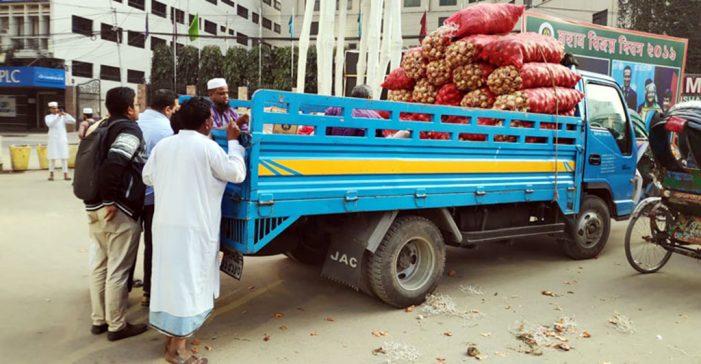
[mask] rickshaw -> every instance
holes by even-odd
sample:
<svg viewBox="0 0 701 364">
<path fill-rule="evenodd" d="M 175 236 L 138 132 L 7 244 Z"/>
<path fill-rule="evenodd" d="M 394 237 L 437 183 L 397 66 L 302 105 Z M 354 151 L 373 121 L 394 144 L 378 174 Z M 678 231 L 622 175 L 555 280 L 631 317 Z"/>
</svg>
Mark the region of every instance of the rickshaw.
<svg viewBox="0 0 701 364">
<path fill-rule="evenodd" d="M 693 101 L 680 103 L 671 109 L 664 118 L 650 126 L 649 141 L 657 170 L 654 174 L 655 182 L 659 189 L 659 196 L 648 197 L 640 202 L 633 213 L 626 232 L 625 243 L 626 257 L 631 266 L 641 273 L 650 273 L 658 271 L 667 263 L 673 252 L 701 260 L 701 171 L 698 163 L 701 159 L 701 102 Z"/>
</svg>

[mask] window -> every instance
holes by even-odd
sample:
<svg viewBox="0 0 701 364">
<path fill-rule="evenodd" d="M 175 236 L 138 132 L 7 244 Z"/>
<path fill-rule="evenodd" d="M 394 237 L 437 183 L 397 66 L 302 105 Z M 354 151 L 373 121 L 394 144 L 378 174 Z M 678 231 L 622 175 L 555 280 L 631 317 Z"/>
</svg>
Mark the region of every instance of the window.
<svg viewBox="0 0 701 364">
<path fill-rule="evenodd" d="M 101 66 L 100 75 L 100 79 L 114 81 L 121 81 L 121 76 L 120 69 L 117 67 L 103 65 Z"/>
<path fill-rule="evenodd" d="M 421 0 L 404 0 L 404 7 L 417 7 L 421 6 Z"/>
<path fill-rule="evenodd" d="M 73 76 L 80 77 L 93 78 L 93 64 L 91 63 L 76 61 L 72 61 L 72 72 Z"/>
<path fill-rule="evenodd" d="M 142 32 L 128 31 L 128 45 L 141 48 L 145 48 L 145 37 L 143 33 Z"/>
<path fill-rule="evenodd" d="M 440 0 L 439 2 L 439 6 L 456 6 L 457 4 L 457 0 Z"/>
<path fill-rule="evenodd" d="M 104 40 L 121 43 L 122 41 L 122 28 L 117 28 L 115 31 L 111 24 L 101 23 L 101 38 Z"/>
<path fill-rule="evenodd" d="M 272 4 L 271 0 L 263 0 L 263 4 L 264 3 L 270 6 L 271 4 L 272 6 Z"/>
<path fill-rule="evenodd" d="M 438 27 L 442 26 L 444 22 L 448 17 L 439 17 L 438 20 Z"/>
<path fill-rule="evenodd" d="M 127 75 L 127 82 L 132 83 L 140 84 L 145 82 L 145 73 L 142 71 L 132 70 L 128 70 Z"/>
<path fill-rule="evenodd" d="M 319 26 L 319 22 L 317 21 L 311 23 L 310 34 L 311 35 L 318 35 Z"/>
<path fill-rule="evenodd" d="M 242 45 L 247 46 L 248 44 L 248 36 L 240 32 L 238 32 L 237 35 L 237 42 Z"/>
<path fill-rule="evenodd" d="M 167 45 L 165 40 L 157 37 L 151 36 L 150 35 L 151 43 L 151 49 L 152 51 L 159 47 L 164 47 Z"/>
<path fill-rule="evenodd" d="M 88 36 L 92 36 L 92 20 L 80 17 L 74 15 L 72 18 L 72 32 L 75 33 L 84 35 Z"/>
<path fill-rule="evenodd" d="M 215 5 L 217 5 L 217 0 L 206 0 L 206 1 Z"/>
<path fill-rule="evenodd" d="M 592 23 L 595 24 L 602 25 L 606 26 L 608 21 L 608 9 L 606 9 L 601 11 L 597 12 L 592 15 Z"/>
<path fill-rule="evenodd" d="M 219 32 L 226 33 L 226 27 L 222 25 L 219 30 L 221 31 Z"/>
<path fill-rule="evenodd" d="M 232 7 L 235 7 L 235 3 L 233 1 L 229 0 L 221 0 L 222 2 L 223 3 Z"/>
<path fill-rule="evenodd" d="M 171 22 L 177 21 L 177 22 L 181 24 L 185 24 L 185 12 L 182 10 L 172 7 L 171 8 Z"/>
<path fill-rule="evenodd" d="M 590 83 L 587 86 L 588 103 L 587 101 L 588 117 L 588 122 L 592 128 L 598 128 L 606 130 L 612 135 L 623 154 L 628 155 L 632 154 L 632 140 L 631 133 L 626 116 L 624 104 L 620 94 L 614 87 Z"/>
<path fill-rule="evenodd" d="M 353 49 L 357 49 L 357 44 L 355 43 L 351 43 L 348 45 L 348 49 L 355 50 Z"/>
<path fill-rule="evenodd" d="M 154 0 L 152 0 L 151 5 L 151 10 L 152 14 L 165 18 L 167 17 L 167 5 L 158 1 Z"/>
<path fill-rule="evenodd" d="M 280 24 L 274 23 L 274 30 L 277 34 L 281 34 L 281 28 Z"/>
<path fill-rule="evenodd" d="M 259 24 L 259 14 L 258 14 L 254 12 L 252 14 L 252 22 L 256 24 Z"/>
<path fill-rule="evenodd" d="M 145 0 L 128 0 L 128 5 L 135 8 L 142 10 L 146 9 L 145 8 Z"/>
<path fill-rule="evenodd" d="M 281 10 L 281 4 L 280 0 L 275 0 L 274 7 L 277 10 Z"/>
<path fill-rule="evenodd" d="M 229 29 L 228 33 L 232 36 L 236 34 L 235 33 L 233 29 Z"/>
<path fill-rule="evenodd" d="M 319 11 L 320 9 L 320 2 L 319 0 L 315 0 L 314 11 Z M 352 0 L 348 0 L 347 5 L 347 10 L 351 10 L 352 8 Z M 339 7 L 340 9 L 339 0 L 336 0 L 336 8 L 338 11 Z M 279 10 L 281 8 L 278 6 L 275 8 Z M 277 4 L 280 1 L 276 1 Z"/>
<path fill-rule="evenodd" d="M 262 24 L 264 28 L 271 30 L 272 28 L 272 21 L 270 19 L 263 17 L 263 22 Z"/>
<path fill-rule="evenodd" d="M 246 19 L 248 19 L 248 9 L 240 5 L 238 5 L 237 8 L 237 15 Z"/>
<path fill-rule="evenodd" d="M 204 23 L 204 28 L 205 32 L 215 35 L 217 34 L 217 27 L 216 23 L 211 22 L 207 20 L 205 20 Z"/>
</svg>

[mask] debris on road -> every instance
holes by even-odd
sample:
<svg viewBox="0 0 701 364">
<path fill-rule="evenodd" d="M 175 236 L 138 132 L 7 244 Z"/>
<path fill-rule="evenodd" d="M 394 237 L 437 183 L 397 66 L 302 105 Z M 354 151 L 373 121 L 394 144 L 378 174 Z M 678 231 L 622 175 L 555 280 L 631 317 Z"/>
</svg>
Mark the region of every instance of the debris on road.
<svg viewBox="0 0 701 364">
<path fill-rule="evenodd" d="M 279 319 L 284 317 L 284 314 L 279 312 L 274 314 L 274 318 Z"/>
<path fill-rule="evenodd" d="M 288 326 L 286 325 L 282 325 L 278 328 L 282 331 L 286 331 L 288 330 Z"/>
<path fill-rule="evenodd" d="M 376 337 L 384 337 L 389 335 L 390 334 L 386 331 L 378 330 L 374 330 L 373 332 L 372 330 L 372 335 Z"/>
<path fill-rule="evenodd" d="M 309 334 L 309 336 L 319 336 L 319 333 L 316 331 L 311 331 Z"/>
<path fill-rule="evenodd" d="M 468 344 L 467 353 L 466 353 L 469 357 L 473 357 L 479 360 L 482 360 L 481 354 L 475 344 Z"/>
<path fill-rule="evenodd" d="M 397 363 L 414 362 L 422 356 L 415 347 L 407 344 L 392 341 L 388 342 L 384 342 L 382 346 L 372 351 L 373 355 L 382 355 L 386 356 L 385 363 L 390 364 Z"/>
<path fill-rule="evenodd" d="M 633 334 L 631 333 L 635 333 L 633 322 L 627 317 L 617 312 L 615 312 L 613 317 L 609 318 L 609 323 L 613 324 L 619 332 Z"/>
<path fill-rule="evenodd" d="M 569 342 L 567 334 L 577 334 L 577 325 L 573 318 L 562 316 L 551 325 L 532 325 L 525 321 L 518 322 L 515 328 L 511 330 L 516 339 L 526 344 L 526 348 L 513 349 L 516 351 L 537 356 L 543 355 L 542 348 L 547 347 L 556 349 L 562 351 L 569 351 L 573 349 Z M 590 337 L 590 335 L 586 330 L 579 334 L 583 337 Z"/>
<path fill-rule="evenodd" d="M 444 336 L 451 337 L 453 336 L 453 333 L 450 331 L 445 331 L 443 334 Z"/>
<path fill-rule="evenodd" d="M 470 285 L 465 286 L 460 284 L 459 289 L 460 291 L 470 296 L 483 296 L 484 294 L 482 290 L 478 287 L 477 287 Z"/>
<path fill-rule="evenodd" d="M 410 313 L 414 311 L 415 307 L 415 305 L 410 305 L 412 306 L 409 306 L 405 308 L 405 312 Z"/>
<path fill-rule="evenodd" d="M 332 317 L 327 317 L 323 320 L 330 322 L 335 322 L 335 319 Z"/>
<path fill-rule="evenodd" d="M 475 309 L 462 311 L 458 309 L 455 302 L 450 296 L 439 294 L 432 294 L 427 297 L 425 302 L 422 306 L 422 311 L 428 315 L 432 316 L 435 315 L 442 315 L 455 316 L 467 319 L 473 319 L 480 318 L 484 316 L 479 310 Z"/>
<path fill-rule="evenodd" d="M 263 341 L 267 342 L 268 341 L 271 339 L 270 334 L 269 336 L 266 332 L 266 334 L 264 334 L 263 339 Z"/>
<path fill-rule="evenodd" d="M 559 297 L 560 295 L 553 292 L 551 291 L 545 290 L 541 292 L 542 295 L 552 297 Z"/>
</svg>

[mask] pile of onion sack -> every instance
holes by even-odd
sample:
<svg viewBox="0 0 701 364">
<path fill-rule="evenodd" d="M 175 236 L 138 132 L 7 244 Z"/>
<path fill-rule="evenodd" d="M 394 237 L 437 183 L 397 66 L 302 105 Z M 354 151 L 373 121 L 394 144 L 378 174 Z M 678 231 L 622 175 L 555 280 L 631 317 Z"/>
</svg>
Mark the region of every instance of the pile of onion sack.
<svg viewBox="0 0 701 364">
<path fill-rule="evenodd" d="M 478 4 L 461 10 L 445 20 L 443 25 L 426 36 L 419 47 L 406 51 L 400 67 L 394 70 L 385 78 L 382 87 L 388 90 L 388 100 L 395 101 L 447 105 L 452 106 L 563 115 L 574 115 L 576 107 L 584 95 L 574 87 L 582 77 L 560 63 L 564 55 L 564 48 L 555 38 L 534 33 L 509 34 L 525 11 L 523 6 L 510 4 Z M 407 113 L 399 118 L 403 120 L 432 121 L 433 117 Z M 448 139 L 448 133 L 423 132 L 421 139 Z M 443 117 L 445 123 L 467 123 L 469 119 L 462 117 Z M 485 140 L 483 135 L 460 134 L 460 140 Z M 501 121 L 479 120 L 477 125 L 501 125 Z M 512 126 L 530 127 L 528 123 L 517 124 Z M 540 128 L 548 128 L 544 122 Z"/>
</svg>

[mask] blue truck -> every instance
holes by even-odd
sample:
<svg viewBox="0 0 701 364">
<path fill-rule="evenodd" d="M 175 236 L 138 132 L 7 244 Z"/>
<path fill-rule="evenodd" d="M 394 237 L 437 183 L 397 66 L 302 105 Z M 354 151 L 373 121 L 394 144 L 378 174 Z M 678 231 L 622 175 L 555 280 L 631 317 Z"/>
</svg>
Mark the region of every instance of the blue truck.
<svg viewBox="0 0 701 364">
<path fill-rule="evenodd" d="M 249 175 L 243 184 L 228 184 L 222 204 L 221 241 L 224 254 L 222 270 L 240 279 L 244 256 L 285 254 L 299 262 L 322 266 L 322 275 L 400 308 L 420 303 L 435 289 L 445 269 L 446 245 L 469 248 L 481 243 L 524 237 L 551 236 L 571 259 L 587 259 L 599 255 L 608 240 L 611 219 L 626 220 L 634 208 L 633 195 L 635 182 L 636 148 L 633 128 L 621 91 L 613 79 L 606 76 L 583 72 L 578 88 L 586 94 L 574 117 L 313 95 L 259 89 L 250 100 L 232 104 L 251 108 L 250 138 L 245 142 Z M 273 124 L 283 129 L 309 125 L 317 131 L 312 135 L 263 132 Z M 331 127 L 364 129 L 364 136 L 351 137 L 327 135 L 325 129 Z M 388 119 L 353 118 L 353 109 L 380 110 L 390 115 Z M 407 130 L 410 138 L 382 138 L 383 130 Z M 403 121 L 405 113 L 429 115 L 430 122 Z M 421 132 L 441 132 L 450 136 L 445 140 L 421 139 Z M 330 107 L 342 108 L 341 116 L 327 116 L 318 112 Z M 213 137 L 225 148 L 225 134 L 218 130 Z M 482 125 L 480 119 L 499 120 L 494 126 Z M 469 121 L 465 124 L 444 122 L 452 117 Z M 553 129 L 544 129 L 545 124 L 556 125 Z"/>
</svg>

